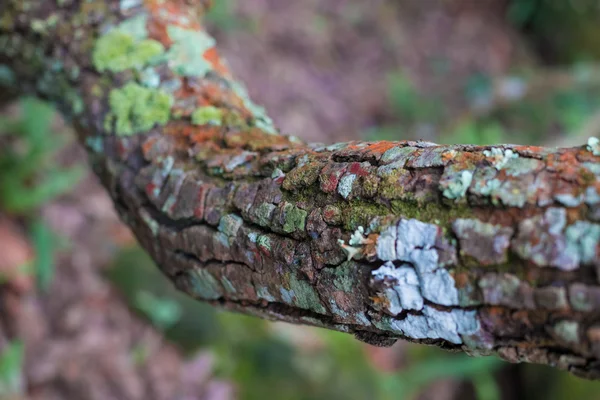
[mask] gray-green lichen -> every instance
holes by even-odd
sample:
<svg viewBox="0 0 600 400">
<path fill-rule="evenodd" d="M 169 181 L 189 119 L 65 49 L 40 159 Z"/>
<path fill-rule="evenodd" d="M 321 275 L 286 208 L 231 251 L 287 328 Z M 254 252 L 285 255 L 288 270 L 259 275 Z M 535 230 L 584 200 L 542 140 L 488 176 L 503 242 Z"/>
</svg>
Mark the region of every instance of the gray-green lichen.
<svg viewBox="0 0 600 400">
<path fill-rule="evenodd" d="M 266 113 L 264 108 L 254 103 L 250 98 L 245 86 L 237 81 L 234 81 L 230 83 L 231 87 L 236 94 L 241 98 L 246 108 L 253 114 L 254 118 L 253 124 L 268 134 L 279 134 L 272 120 Z"/>
<path fill-rule="evenodd" d="M 194 295 L 202 299 L 209 300 L 216 300 L 222 296 L 221 289 L 219 282 L 209 271 L 203 268 L 199 268 L 193 270 L 189 276 L 192 290 Z"/>
<path fill-rule="evenodd" d="M 451 180 L 444 185 L 443 194 L 446 197 L 450 199 L 458 199 L 464 197 L 472 181 L 473 177 L 473 173 L 468 170 L 464 170 L 459 173 Z"/>
<path fill-rule="evenodd" d="M 289 277 L 289 289 L 281 287 L 281 293 L 282 297 L 286 303 L 295 305 L 300 308 L 313 311 L 322 314 L 327 314 L 327 309 L 323 306 L 315 289 L 308 281 L 298 279 L 294 273 L 291 273 Z"/>
<path fill-rule="evenodd" d="M 347 174 L 342 177 L 339 182 L 337 189 L 338 193 L 345 199 L 347 199 L 350 195 L 351 194 L 353 185 L 357 177 L 355 174 Z"/>
<path fill-rule="evenodd" d="M 552 328 L 552 332 L 559 338 L 563 341 L 569 343 L 579 343 L 579 324 L 575 321 L 563 320 L 554 324 Z"/>
<path fill-rule="evenodd" d="M 187 29 L 174 25 L 167 26 L 167 32 L 173 43 L 165 56 L 168 63 L 175 73 L 184 76 L 204 77 L 206 73 L 212 70 L 212 66 L 204 57 L 204 53 L 215 45 L 215 40 L 203 31 Z"/>
<path fill-rule="evenodd" d="M 305 229 L 305 225 L 307 216 L 307 212 L 301 209 L 290 203 L 286 203 L 283 207 L 284 221 L 283 228 L 284 232 L 289 233 L 295 232 L 296 230 L 302 231 Z"/>
<path fill-rule="evenodd" d="M 514 159 L 519 157 L 519 155 L 515 153 L 510 149 L 494 148 L 489 149 L 491 150 L 486 150 L 483 152 L 486 157 L 491 158 L 494 166 L 498 170 L 503 169 L 510 160 Z"/>
</svg>

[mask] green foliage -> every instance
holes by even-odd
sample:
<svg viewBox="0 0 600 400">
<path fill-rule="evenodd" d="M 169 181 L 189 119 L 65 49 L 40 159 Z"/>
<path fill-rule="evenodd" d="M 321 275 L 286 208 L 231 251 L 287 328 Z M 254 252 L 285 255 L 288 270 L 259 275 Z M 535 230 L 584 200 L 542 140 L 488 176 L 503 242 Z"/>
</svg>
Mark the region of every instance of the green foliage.
<svg viewBox="0 0 600 400">
<path fill-rule="evenodd" d="M 138 291 L 135 296 L 135 304 L 140 311 L 144 313 L 159 330 L 163 331 L 168 329 L 178 322 L 181 317 L 182 311 L 181 306 L 174 300 L 167 298 L 159 297 L 148 291 Z"/>
<path fill-rule="evenodd" d="M 8 398 L 22 394 L 23 388 L 23 381 L 22 374 L 24 358 L 24 344 L 20 341 L 12 341 L 6 345 L 0 354 L 0 398 Z"/>
<path fill-rule="evenodd" d="M 411 81 L 403 73 L 398 72 L 388 75 L 388 98 L 393 111 L 401 120 L 404 125 L 413 125 L 419 123 L 435 123 L 440 117 L 442 113 L 442 105 L 434 99 L 423 97 L 414 87 Z"/>
<path fill-rule="evenodd" d="M 600 56 L 600 47 L 597 40 L 600 31 L 598 23 L 600 12 L 597 1 L 591 0 L 569 0 L 550 1 L 544 0 L 511 0 L 506 15 L 508 21 L 517 27 L 524 30 L 533 47 L 537 47 L 540 55 L 547 62 L 558 64 L 566 64 L 581 61 L 598 60 Z"/>
<path fill-rule="evenodd" d="M 442 137 L 443 142 L 450 144 L 471 144 L 480 145 L 501 143 L 506 136 L 503 128 L 498 122 L 483 123 L 479 123 L 472 121 L 468 121 L 458 126 L 450 135 Z"/>
<path fill-rule="evenodd" d="M 450 378 L 471 381 L 474 385 L 478 400 L 497 400 L 501 398 L 500 391 L 493 377 L 493 372 L 506 363 L 495 357 L 472 358 L 463 354 L 443 354 L 439 351 L 425 350 L 426 357 L 421 360 L 412 360 L 409 367 L 398 375 L 392 374 L 383 378 L 383 385 L 386 389 L 385 399 L 408 398 L 419 390 L 438 380 Z"/>
<path fill-rule="evenodd" d="M 80 167 L 62 168 L 55 164 L 54 156 L 65 144 L 56 133 L 52 133 L 50 125 L 54 114 L 53 109 L 46 104 L 30 98 L 26 98 L 21 101 L 21 116 L 17 118 L 0 118 L 0 207 L 7 212 L 15 214 L 22 214 L 30 212 L 44 203 L 67 191 L 79 180 L 84 170 Z"/>
<path fill-rule="evenodd" d="M 38 289 L 45 291 L 48 289 L 54 276 L 54 253 L 58 246 L 54 234 L 45 223 L 40 220 L 36 220 L 32 222 L 30 229 L 30 234 L 35 252 L 33 271 L 35 275 Z"/>
<path fill-rule="evenodd" d="M 234 15 L 233 8 L 235 0 L 221 0 L 214 2 L 206 17 L 207 21 L 211 22 L 224 31 L 231 31 L 244 26 L 244 24 Z"/>
<path fill-rule="evenodd" d="M 540 5 L 540 0 L 513 0 L 509 5 L 507 12 L 507 17 L 508 21 L 518 27 L 522 27 L 531 21 Z"/>
<path fill-rule="evenodd" d="M 118 288 L 132 308 L 151 320 L 153 319 L 144 311 L 145 305 L 140 306 L 140 294 L 146 292 L 142 297 L 151 297 L 150 303 L 167 299 L 175 305 L 163 306 L 160 319 L 172 322 L 163 326 L 164 334 L 167 339 L 178 344 L 185 351 L 192 353 L 211 342 L 218 340 L 220 334 L 218 324 L 217 313 L 213 307 L 195 300 L 175 289 L 154 264 L 148 255 L 138 247 L 124 249 L 115 257 L 112 268 L 107 271 L 107 278 Z M 177 319 L 172 315 L 164 316 L 166 310 L 180 315 Z"/>
</svg>

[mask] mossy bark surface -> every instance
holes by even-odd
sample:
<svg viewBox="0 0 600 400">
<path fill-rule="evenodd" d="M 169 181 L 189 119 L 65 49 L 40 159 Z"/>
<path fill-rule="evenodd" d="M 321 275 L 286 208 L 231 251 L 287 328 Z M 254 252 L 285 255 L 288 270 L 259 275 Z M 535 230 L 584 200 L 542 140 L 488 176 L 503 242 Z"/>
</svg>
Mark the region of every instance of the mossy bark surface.
<svg viewBox="0 0 600 400">
<path fill-rule="evenodd" d="M 117 210 L 164 273 L 182 290 L 199 299 L 229 309 L 266 318 L 319 326 L 350 333 L 372 344 L 388 344 L 399 338 L 482 355 L 495 353 L 510 361 L 544 363 L 593 379 L 600 375 L 600 287 L 598 279 L 600 228 L 600 146 L 596 140 L 575 149 L 554 149 L 508 145 L 482 147 L 465 145 L 441 146 L 424 141 L 342 143 L 328 146 L 308 145 L 292 136 L 281 135 L 263 109 L 251 101 L 243 85 L 235 80 L 199 20 L 207 4 L 201 1 L 3 1 L 0 5 L 0 67 L 5 71 L 3 84 L 20 93 L 33 93 L 53 101 L 74 124 L 89 153 L 90 163 L 113 198 Z"/>
</svg>

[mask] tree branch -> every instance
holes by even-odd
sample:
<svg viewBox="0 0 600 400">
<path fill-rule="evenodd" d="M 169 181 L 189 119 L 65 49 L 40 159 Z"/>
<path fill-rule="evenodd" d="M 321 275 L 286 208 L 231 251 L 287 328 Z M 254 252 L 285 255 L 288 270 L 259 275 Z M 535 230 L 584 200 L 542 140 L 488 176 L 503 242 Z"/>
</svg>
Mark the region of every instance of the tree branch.
<svg viewBox="0 0 600 400">
<path fill-rule="evenodd" d="M 550 364 L 592 379 L 599 376 L 600 343 L 598 270 L 600 146 L 593 140 L 581 148 L 559 149 L 505 145 L 489 147 L 463 145 L 441 146 L 421 141 L 344 143 L 331 146 L 307 145 L 296 138 L 280 135 L 264 111 L 250 100 L 242 84 L 236 82 L 197 19 L 206 5 L 198 1 L 89 1 L 25 2 L 4 0 L 0 5 L 0 63 L 21 93 L 34 93 L 54 101 L 74 123 L 90 155 L 90 163 L 110 193 L 121 216 L 167 276 L 181 289 L 198 299 L 226 308 L 265 318 L 314 325 L 351 333 L 370 343 L 388 344 L 399 338 L 482 355 L 497 353 L 506 360 Z"/>
</svg>

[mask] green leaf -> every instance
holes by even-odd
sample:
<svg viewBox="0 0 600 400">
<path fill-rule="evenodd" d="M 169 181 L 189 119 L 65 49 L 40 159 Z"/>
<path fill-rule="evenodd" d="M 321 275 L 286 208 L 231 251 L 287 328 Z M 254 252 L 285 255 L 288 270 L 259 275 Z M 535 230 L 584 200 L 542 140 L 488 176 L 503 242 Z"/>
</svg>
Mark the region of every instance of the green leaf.
<svg viewBox="0 0 600 400">
<path fill-rule="evenodd" d="M 46 224 L 40 220 L 35 220 L 31 227 L 31 236 L 36 256 L 34 262 L 34 270 L 38 289 L 45 292 L 49 287 L 54 277 L 54 259 L 55 241 L 54 234 Z"/>
<path fill-rule="evenodd" d="M 14 213 L 23 213 L 29 210 L 34 209 L 62 194 L 68 191 L 80 180 L 84 173 L 84 169 L 80 167 L 74 167 L 69 169 L 53 172 L 48 175 L 38 184 L 28 187 L 25 183 L 19 180 L 20 176 L 11 177 L 9 176 L 5 178 L 1 185 L 5 189 L 0 195 L 2 206 L 8 211 Z"/>
<path fill-rule="evenodd" d="M 473 376 L 472 381 L 478 400 L 501 400 L 501 392 L 499 387 L 492 373 L 484 371 L 483 373 L 477 374 Z"/>
<path fill-rule="evenodd" d="M 135 303 L 136 307 L 146 315 L 156 327 L 163 331 L 168 329 L 179 321 L 182 315 L 182 309 L 176 301 L 166 298 L 159 297 L 148 291 L 141 291 L 136 294 Z"/>
<path fill-rule="evenodd" d="M 4 396 L 12 396 L 22 394 L 23 386 L 23 380 L 22 373 L 24 357 L 24 345 L 20 340 L 16 340 L 9 343 L 0 354 L 0 399 Z"/>
<path fill-rule="evenodd" d="M 50 126 L 55 113 L 54 109 L 47 103 L 38 100 L 34 98 L 26 97 L 21 100 L 22 114 L 21 122 L 23 127 L 24 134 L 29 138 L 34 140 L 36 139 L 42 142 L 50 142 L 49 138 L 50 132 Z"/>
<path fill-rule="evenodd" d="M 479 376 L 483 372 L 490 373 L 503 364 L 501 360 L 495 357 L 485 357 L 475 358 L 464 355 L 457 355 L 449 357 L 439 357 L 431 358 L 413 365 L 399 375 L 388 376 L 383 383 L 387 389 L 389 398 L 406 398 L 419 389 L 439 379 L 449 378 L 466 379 L 472 379 L 476 377 L 480 379 L 486 379 Z"/>
</svg>

